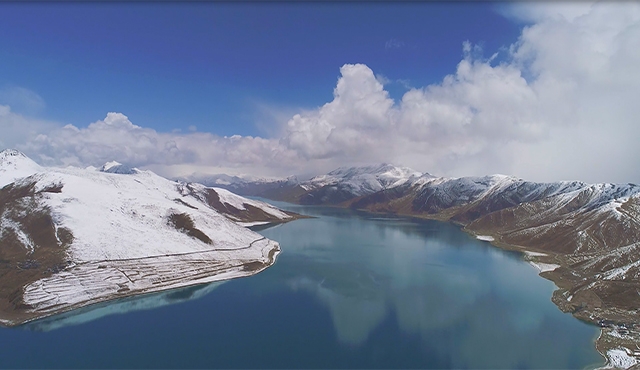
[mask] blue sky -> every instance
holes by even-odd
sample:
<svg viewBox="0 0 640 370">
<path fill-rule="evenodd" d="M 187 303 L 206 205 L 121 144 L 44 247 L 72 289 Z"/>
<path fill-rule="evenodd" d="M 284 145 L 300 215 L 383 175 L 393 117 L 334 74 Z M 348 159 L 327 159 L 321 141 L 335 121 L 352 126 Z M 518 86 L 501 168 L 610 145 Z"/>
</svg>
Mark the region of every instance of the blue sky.
<svg viewBox="0 0 640 370">
<path fill-rule="evenodd" d="M 341 66 L 346 63 L 363 63 L 390 80 L 388 91 L 396 98 L 406 91 L 405 83 L 417 87 L 436 82 L 453 72 L 462 55 L 462 42 L 468 40 L 493 52 L 516 41 L 520 26 L 497 13 L 495 5 L 482 3 L 310 3 L 133 3 L 71 3 L 0 4 L 3 20 L 0 24 L 0 87 L 20 86 L 41 96 L 44 104 L 18 104 L 13 110 L 82 127 L 103 117 L 109 111 L 125 113 L 134 123 L 164 131 L 193 127 L 221 135 L 268 135 L 263 126 L 270 123 L 270 117 L 262 117 L 265 105 L 280 110 L 318 107 L 330 100 Z"/>
<path fill-rule="evenodd" d="M 443 176 L 463 176 L 501 173 L 539 181 L 578 180 L 593 182 L 640 182 L 640 125 L 636 122 L 640 114 L 640 5 L 636 2 L 409 2 L 405 3 L 279 2 L 216 3 L 122 2 L 0 3 L 0 147 L 16 147 L 43 165 L 99 166 L 111 159 L 170 177 L 220 173 L 281 177 L 296 174 L 319 174 L 341 166 L 392 163 Z"/>
</svg>

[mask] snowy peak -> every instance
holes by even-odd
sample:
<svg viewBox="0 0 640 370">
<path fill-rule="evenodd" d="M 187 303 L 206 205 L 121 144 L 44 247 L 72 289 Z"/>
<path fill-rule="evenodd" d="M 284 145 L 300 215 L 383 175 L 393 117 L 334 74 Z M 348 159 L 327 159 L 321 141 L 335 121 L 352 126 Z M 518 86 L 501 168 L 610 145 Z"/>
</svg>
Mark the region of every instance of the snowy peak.
<svg viewBox="0 0 640 370">
<path fill-rule="evenodd" d="M 417 178 L 424 175 L 407 167 L 399 167 L 386 163 L 377 165 L 354 167 L 342 167 L 332 171 L 325 175 L 317 176 L 302 184 L 302 187 L 308 190 L 320 188 L 326 186 L 337 186 L 347 189 L 356 196 L 364 195 L 401 185 L 411 178 Z"/>
<path fill-rule="evenodd" d="M 6 149 L 0 152 L 0 159 L 3 159 L 9 157 L 27 157 L 25 154 L 17 150 L 13 149 Z"/>
<path fill-rule="evenodd" d="M 383 178 L 391 177 L 396 178 L 407 178 L 413 176 L 420 176 L 423 174 L 410 168 L 394 166 L 393 164 L 383 163 L 382 164 L 353 167 L 341 167 L 330 172 L 322 176 L 330 176 L 344 179 L 348 179 L 364 175 L 372 175 Z"/>
<path fill-rule="evenodd" d="M 99 170 L 100 172 L 120 174 L 134 174 L 138 173 L 138 170 L 122 164 L 116 161 L 112 161 L 104 164 Z"/>
<path fill-rule="evenodd" d="M 13 149 L 6 149 L 0 152 L 0 169 L 10 167 L 10 168 L 33 167 L 41 167 L 23 153 L 17 150 Z"/>
<path fill-rule="evenodd" d="M 103 172 L 107 171 L 112 168 L 119 166 L 123 165 L 122 164 L 116 161 L 109 161 L 111 162 L 106 162 L 101 168 L 100 170 Z"/>
<path fill-rule="evenodd" d="M 40 166 L 20 151 L 12 149 L 7 149 L 0 152 L 0 188 L 12 182 L 19 178 L 26 177 L 43 170 Z"/>
<path fill-rule="evenodd" d="M 342 167 L 298 184 L 288 184 L 286 189 L 284 188 L 275 193 L 258 194 L 268 197 L 304 204 L 340 204 L 351 199 L 398 187 L 410 181 L 414 181 L 424 174 L 405 167 L 400 167 L 384 163 L 376 165 L 353 167 Z"/>
<path fill-rule="evenodd" d="M 211 184 L 222 185 L 228 185 L 247 182 L 243 179 L 241 177 L 235 176 L 230 176 L 225 174 L 221 174 L 219 175 L 215 175 L 211 176 L 207 179 Z"/>
</svg>

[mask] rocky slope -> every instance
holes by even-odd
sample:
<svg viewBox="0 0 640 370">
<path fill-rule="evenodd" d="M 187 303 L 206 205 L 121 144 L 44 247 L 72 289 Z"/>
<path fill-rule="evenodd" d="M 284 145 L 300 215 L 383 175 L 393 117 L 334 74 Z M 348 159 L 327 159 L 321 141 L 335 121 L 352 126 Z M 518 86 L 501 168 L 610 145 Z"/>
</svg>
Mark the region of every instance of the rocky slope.
<svg viewBox="0 0 640 370">
<path fill-rule="evenodd" d="M 242 226 L 247 224 L 281 222 L 296 219 L 298 215 L 280 210 L 267 204 L 236 196 L 223 189 L 209 188 L 202 185 L 169 181 L 149 171 L 142 171 L 111 162 L 100 168 L 42 168 L 22 153 L 12 150 L 0 151 L 0 324 L 13 325 L 105 300 L 255 274 L 273 264 L 280 249 L 278 243 L 267 239 Z"/>
<path fill-rule="evenodd" d="M 459 223 L 465 230 L 500 247 L 525 252 L 525 258 L 540 268 L 542 276 L 553 281 L 558 287 L 551 298 L 563 311 L 570 312 L 578 318 L 603 327 L 603 333 L 597 341 L 597 347 L 608 359 L 610 365 L 621 364 L 631 365 L 640 363 L 640 240 L 640 187 L 633 184 L 589 184 L 578 182 L 535 183 L 509 176 L 497 175 L 480 177 L 443 178 L 404 169 L 398 171 L 384 165 L 364 168 L 340 169 L 303 183 L 289 185 L 274 196 L 269 191 L 257 195 L 296 203 L 333 205 L 371 211 L 435 219 Z"/>
</svg>

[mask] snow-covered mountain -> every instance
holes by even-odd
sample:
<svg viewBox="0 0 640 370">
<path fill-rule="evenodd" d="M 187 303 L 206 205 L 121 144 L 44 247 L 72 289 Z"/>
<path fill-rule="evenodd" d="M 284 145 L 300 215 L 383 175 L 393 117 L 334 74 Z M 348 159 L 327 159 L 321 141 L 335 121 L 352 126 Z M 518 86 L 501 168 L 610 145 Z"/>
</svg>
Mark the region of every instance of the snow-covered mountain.
<svg viewBox="0 0 640 370">
<path fill-rule="evenodd" d="M 279 210 L 265 203 L 242 198 L 223 189 L 209 188 L 202 185 L 170 181 L 147 171 L 132 169 L 114 162 L 106 164 L 99 169 L 41 167 L 17 150 L 0 151 L 0 221 L 0 323 L 11 325 L 104 300 L 254 274 L 273 264 L 279 251 L 279 245 L 242 226 L 247 224 L 281 222 L 295 219 L 298 215 Z"/>
<path fill-rule="evenodd" d="M 301 184 L 301 187 L 308 191 L 326 187 L 330 187 L 347 192 L 355 196 L 360 196 L 374 193 L 388 188 L 392 188 L 403 184 L 413 178 L 421 176 L 423 174 L 406 167 L 397 167 L 390 164 L 381 164 L 379 165 L 356 167 L 342 167 L 332 171 L 324 175 L 317 176 Z"/>
<path fill-rule="evenodd" d="M 307 204 L 339 204 L 354 198 L 364 196 L 402 185 L 424 175 L 407 167 L 399 167 L 388 164 L 370 166 L 354 167 L 342 167 L 323 175 L 315 177 L 298 185 L 303 191 L 299 193 L 296 203 Z M 430 176 L 428 173 L 423 176 Z"/>
</svg>

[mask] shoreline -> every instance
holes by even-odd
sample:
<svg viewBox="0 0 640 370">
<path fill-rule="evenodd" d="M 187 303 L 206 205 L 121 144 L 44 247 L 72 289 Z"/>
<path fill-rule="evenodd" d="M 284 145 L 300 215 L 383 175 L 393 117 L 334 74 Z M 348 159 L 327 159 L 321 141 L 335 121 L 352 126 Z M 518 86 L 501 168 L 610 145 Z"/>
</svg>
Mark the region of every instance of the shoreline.
<svg viewBox="0 0 640 370">
<path fill-rule="evenodd" d="M 600 328 L 600 333 L 594 341 L 594 346 L 605 362 L 602 366 L 596 367 L 598 370 L 602 369 L 627 368 L 640 364 L 640 350 L 634 351 L 630 347 L 636 343 L 640 342 L 640 331 L 630 330 L 623 324 L 611 323 L 607 325 L 601 322 L 605 320 L 597 320 L 585 314 L 576 315 L 577 311 L 573 312 L 567 308 L 559 298 L 566 289 L 559 285 L 561 276 L 552 273 L 564 265 L 546 262 L 540 262 L 540 259 L 558 261 L 557 256 L 553 253 L 534 251 L 529 250 L 524 246 L 508 244 L 500 241 L 499 236 L 489 243 L 493 246 L 504 250 L 517 251 L 523 253 L 523 260 L 530 264 L 540 271 L 537 275 L 554 283 L 556 288 L 552 295 L 551 300 L 563 313 L 570 313 L 575 318 L 588 324 Z M 616 335 L 621 327 L 628 333 L 626 337 Z M 475 232 L 464 227 L 461 229 L 473 236 L 477 237 Z M 572 296 L 568 296 L 567 301 L 571 300 Z"/>
<path fill-rule="evenodd" d="M 67 313 L 77 309 L 84 308 L 120 299 L 146 295 L 174 289 L 236 279 L 255 275 L 274 265 L 281 251 L 279 243 L 268 240 L 265 246 L 261 249 L 262 258 L 258 260 L 238 260 L 225 266 L 219 266 L 220 260 L 211 260 L 204 270 L 198 271 L 196 275 L 183 275 L 184 271 L 177 271 L 181 277 L 176 280 L 171 280 L 172 276 L 160 274 L 160 278 L 170 279 L 166 282 L 154 284 L 153 279 L 140 280 L 144 286 L 137 288 L 124 290 L 120 289 L 114 292 L 107 292 L 97 296 L 71 303 L 54 304 L 50 307 L 45 306 L 21 312 L 13 312 L 10 318 L 0 318 L 0 326 L 9 328 L 16 327 L 60 314 Z M 211 252 L 202 252 L 190 253 L 190 255 L 207 260 Z M 147 258 L 157 260 L 172 256 L 156 256 Z M 186 268 L 190 267 L 189 261 L 178 261 Z M 158 265 L 148 264 L 155 268 L 168 261 L 159 261 Z M 257 241 L 267 240 L 265 237 L 251 243 L 247 248 Z M 91 275 L 97 281 L 101 276 Z M 113 266 L 116 270 L 123 266 Z M 101 267 L 105 262 L 100 262 Z M 140 259 L 135 262 L 140 263 Z"/>
</svg>

